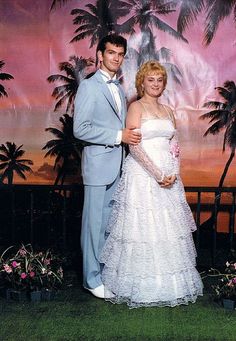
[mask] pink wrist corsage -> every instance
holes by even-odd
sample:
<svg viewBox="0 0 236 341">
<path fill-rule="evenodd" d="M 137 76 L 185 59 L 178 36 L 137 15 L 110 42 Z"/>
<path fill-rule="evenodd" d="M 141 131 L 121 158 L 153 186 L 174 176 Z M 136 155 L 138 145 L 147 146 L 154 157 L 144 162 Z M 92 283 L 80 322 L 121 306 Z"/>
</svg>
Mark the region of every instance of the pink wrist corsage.
<svg viewBox="0 0 236 341">
<path fill-rule="evenodd" d="M 180 149 L 178 144 L 177 142 L 175 143 L 170 146 L 170 151 L 174 158 L 175 156 L 175 158 L 179 157 L 180 151 Z"/>
</svg>

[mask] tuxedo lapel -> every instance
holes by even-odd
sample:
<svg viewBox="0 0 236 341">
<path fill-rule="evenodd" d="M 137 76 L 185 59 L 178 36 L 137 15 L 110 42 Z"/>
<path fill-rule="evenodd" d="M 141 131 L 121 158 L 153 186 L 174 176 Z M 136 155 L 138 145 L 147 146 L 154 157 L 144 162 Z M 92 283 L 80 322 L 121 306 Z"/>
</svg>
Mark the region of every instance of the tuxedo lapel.
<svg viewBox="0 0 236 341">
<path fill-rule="evenodd" d="M 99 83 L 99 87 L 101 90 L 106 99 L 109 103 L 114 112 L 119 119 L 122 120 L 118 112 L 117 106 L 106 83 L 105 82 L 102 78 L 102 77 L 99 71 L 97 71 L 95 75 L 95 77 L 98 83 Z M 121 97 L 122 107 L 122 112 L 123 110 L 123 96 L 119 96 Z"/>
<path fill-rule="evenodd" d="M 124 91 L 120 85 L 118 87 L 119 89 L 121 101 L 121 118 L 123 126 L 125 125 L 126 107 L 127 107 L 126 102 L 126 98 L 124 92 Z"/>
</svg>

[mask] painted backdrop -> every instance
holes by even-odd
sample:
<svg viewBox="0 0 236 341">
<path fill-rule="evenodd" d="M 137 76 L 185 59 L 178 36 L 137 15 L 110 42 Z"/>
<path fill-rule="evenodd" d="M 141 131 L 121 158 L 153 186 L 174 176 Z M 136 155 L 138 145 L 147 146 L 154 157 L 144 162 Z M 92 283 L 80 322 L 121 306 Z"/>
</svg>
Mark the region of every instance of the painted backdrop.
<svg viewBox="0 0 236 341">
<path fill-rule="evenodd" d="M 217 109 L 228 112 L 226 120 L 235 115 L 236 96 L 235 91 L 236 69 L 236 36 L 234 12 L 236 6 L 234 1 L 189 1 L 103 0 L 91 1 L 75 0 L 0 0 L 0 113 L 1 117 L 0 132 L 1 155 L 6 153 L 9 147 L 26 151 L 16 156 L 33 162 L 24 164 L 33 170 L 30 174 L 26 169 L 21 169 L 26 177 L 26 181 L 14 175 L 13 182 L 36 183 L 54 183 L 62 167 L 67 167 L 73 182 L 79 181 L 79 176 L 72 167 L 69 159 L 77 156 L 68 156 L 67 165 L 63 164 L 67 150 L 60 154 L 58 142 L 47 143 L 56 139 L 62 140 L 71 133 L 71 117 L 73 113 L 73 100 L 76 89 L 82 78 L 95 69 L 94 61 L 96 44 L 100 37 L 110 32 L 121 32 L 128 40 L 128 52 L 122 70 L 123 83 L 129 102 L 135 98 L 134 79 L 137 68 L 144 60 L 157 59 L 166 66 L 168 73 L 168 85 L 162 100 L 174 109 L 177 120 L 181 147 L 182 173 L 184 185 L 217 185 L 233 147 L 226 144 L 225 153 L 222 152 L 225 125 L 213 135 L 202 136 L 215 121 L 209 122 L 211 118 L 201 120 L 200 116 L 215 109 L 213 105 L 207 108 L 205 103 L 219 101 L 230 106 L 218 105 Z M 224 182 L 224 186 L 236 186 L 236 162 L 234 157 Z M 232 81 L 222 90 L 215 87 L 224 87 L 225 81 Z M 61 181 L 68 181 L 60 174 Z M 223 117 L 219 112 L 217 120 Z M 75 153 L 80 153 L 79 145 Z M 226 95 L 224 99 L 220 94 Z"/>
</svg>

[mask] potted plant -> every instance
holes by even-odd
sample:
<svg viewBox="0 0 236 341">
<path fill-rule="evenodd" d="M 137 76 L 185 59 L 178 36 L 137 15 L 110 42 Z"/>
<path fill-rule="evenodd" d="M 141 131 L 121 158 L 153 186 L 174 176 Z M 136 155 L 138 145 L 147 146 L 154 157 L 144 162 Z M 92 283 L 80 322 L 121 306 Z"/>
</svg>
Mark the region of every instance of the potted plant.
<svg viewBox="0 0 236 341">
<path fill-rule="evenodd" d="M 216 300 L 222 302 L 223 306 L 227 309 L 233 310 L 235 309 L 236 301 L 236 261 L 227 261 L 225 270 L 222 272 L 216 269 L 211 269 L 209 275 L 211 277 L 217 277 L 217 281 L 216 284 L 212 285 L 212 286 Z"/>
<path fill-rule="evenodd" d="M 6 298 L 9 299 L 11 298 L 16 300 L 21 301 L 26 299 L 26 287 L 23 281 L 25 277 L 25 271 L 24 266 L 22 269 L 21 263 L 18 256 L 14 255 L 9 256 L 12 247 L 8 247 L 3 253 L 0 258 L 0 270 L 2 287 L 6 288 Z"/>
<path fill-rule="evenodd" d="M 13 296 L 22 294 L 30 296 L 32 301 L 39 301 L 42 297 L 42 291 L 49 290 L 57 290 L 61 285 L 63 280 L 62 259 L 56 255 L 50 250 L 35 252 L 31 244 L 23 245 L 14 252 L 15 247 L 11 246 L 4 251 L 0 258 L 0 268 L 1 280 L 7 289 L 7 298 L 16 298 Z"/>
</svg>

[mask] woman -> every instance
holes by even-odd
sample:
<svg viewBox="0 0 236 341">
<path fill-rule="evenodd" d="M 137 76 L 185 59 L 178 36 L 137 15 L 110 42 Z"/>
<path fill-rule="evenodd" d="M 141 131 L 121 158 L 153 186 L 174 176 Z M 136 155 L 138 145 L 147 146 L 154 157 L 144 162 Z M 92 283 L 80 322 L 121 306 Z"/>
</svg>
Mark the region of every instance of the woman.
<svg viewBox="0 0 236 341">
<path fill-rule="evenodd" d="M 114 196 L 112 211 L 108 225 L 108 237 L 101 255 L 101 261 L 104 265 L 102 277 L 105 288 L 105 297 L 113 303 L 119 303 L 126 302 L 130 307 L 151 306 L 173 306 L 195 302 L 198 295 L 202 295 L 203 286 L 200 276 L 195 267 L 196 252 L 191 233 L 197 229 L 190 209 L 186 201 L 184 188 L 179 175 L 179 150 L 176 137 L 176 129 L 175 120 L 171 109 L 167 106 L 161 104 L 158 100 L 165 88 L 167 80 L 167 76 L 165 68 L 155 61 L 149 61 L 142 65 L 136 76 L 136 88 L 140 99 L 130 105 L 127 116 L 127 127 L 138 127 L 142 134 L 142 142 L 136 146 L 130 146 L 130 153 L 126 158 L 121 179 Z"/>
</svg>

